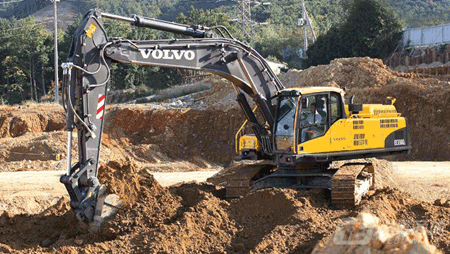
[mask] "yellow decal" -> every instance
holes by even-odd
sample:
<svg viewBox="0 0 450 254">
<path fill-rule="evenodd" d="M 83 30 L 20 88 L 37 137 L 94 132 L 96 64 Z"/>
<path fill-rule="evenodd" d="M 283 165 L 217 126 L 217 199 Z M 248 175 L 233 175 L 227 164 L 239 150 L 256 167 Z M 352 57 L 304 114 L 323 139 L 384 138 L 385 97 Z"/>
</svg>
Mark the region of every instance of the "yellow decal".
<svg viewBox="0 0 450 254">
<path fill-rule="evenodd" d="M 93 34 L 95 31 L 97 27 L 95 24 L 91 23 L 91 25 L 89 27 L 88 32 L 87 30 L 86 35 L 90 38 L 92 38 Z"/>
</svg>

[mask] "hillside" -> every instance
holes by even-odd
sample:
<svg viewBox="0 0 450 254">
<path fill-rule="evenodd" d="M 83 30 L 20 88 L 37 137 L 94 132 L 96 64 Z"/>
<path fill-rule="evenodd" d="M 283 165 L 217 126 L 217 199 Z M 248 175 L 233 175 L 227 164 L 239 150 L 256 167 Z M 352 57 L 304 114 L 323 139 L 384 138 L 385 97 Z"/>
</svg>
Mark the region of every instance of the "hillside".
<svg viewBox="0 0 450 254">
<path fill-rule="evenodd" d="M 141 14 L 152 17 L 158 17 L 162 19 L 174 21 L 180 13 L 188 13 L 192 5 L 198 9 L 215 9 L 221 7 L 226 7 L 221 10 L 227 13 L 230 17 L 234 16 L 238 8 L 236 8 L 236 1 L 228 0 L 217 1 L 213 0 L 197 1 L 199 0 L 179 0 L 169 1 L 165 0 L 155 1 L 145 0 L 141 1 L 135 0 L 124 1 L 116 0 L 109 1 L 101 0 L 90 0 L 86 1 L 76 0 L 62 0 L 61 3 L 70 3 L 73 7 L 72 12 L 81 14 L 92 8 L 98 7 L 106 11 L 122 15 Z M 423 0 L 416 1 L 410 0 L 382 0 L 391 5 L 403 22 L 406 27 L 419 27 L 450 23 L 450 0 L 433 0 L 435 1 Z M 314 21 L 318 32 L 323 32 L 332 25 L 341 22 L 343 16 L 351 1 L 345 0 L 334 1 L 328 0 L 321 0 L 317 1 L 307 0 L 306 5 L 311 17 Z M 272 0 L 269 8 L 258 7 L 252 9 L 253 13 L 252 17 L 260 22 L 264 21 L 268 19 L 272 22 L 281 22 L 291 27 L 296 27 L 296 20 L 301 14 L 301 2 L 289 0 Z M 5 2 L 12 2 L 12 3 L 0 5 L 0 18 L 23 18 L 39 11 L 52 3 L 50 0 L 26 0 L 15 2 L 8 0 L 0 0 L 0 3 Z"/>
<path fill-rule="evenodd" d="M 57 8 L 58 16 L 58 28 L 64 31 L 67 31 L 68 27 L 73 24 L 75 20 L 80 14 L 76 10 L 78 8 L 69 2 L 67 0 L 66 2 L 62 2 L 58 4 L 58 10 Z M 35 18 L 36 23 L 44 24 L 48 30 L 53 30 L 54 22 L 54 10 L 53 5 L 47 5 L 47 6 L 36 12 L 32 14 Z"/>
<path fill-rule="evenodd" d="M 415 0 L 390 0 L 389 2 L 403 22 L 405 26 L 413 28 L 416 27 L 424 27 L 443 24 L 450 23 L 450 0 L 423 0 L 419 1 Z"/>
</svg>

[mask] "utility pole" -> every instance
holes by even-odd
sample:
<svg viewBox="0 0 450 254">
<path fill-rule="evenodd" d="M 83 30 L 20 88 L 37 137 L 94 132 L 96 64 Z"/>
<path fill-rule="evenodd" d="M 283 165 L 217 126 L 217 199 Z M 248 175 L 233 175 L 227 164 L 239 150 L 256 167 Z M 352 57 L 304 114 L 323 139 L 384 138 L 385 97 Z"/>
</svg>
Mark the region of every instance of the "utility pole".
<svg viewBox="0 0 450 254">
<path fill-rule="evenodd" d="M 305 54 L 308 48 L 308 42 L 307 29 L 309 28 L 311 32 L 312 36 L 312 42 L 314 43 L 316 39 L 315 33 L 313 29 L 311 19 L 310 19 L 307 11 L 305 5 L 304 0 L 302 0 L 302 18 L 299 18 L 298 21 L 298 26 L 304 28 L 304 54 Z"/>
<path fill-rule="evenodd" d="M 55 79 L 55 102 L 58 103 L 59 103 L 59 97 L 58 78 L 58 56 L 57 37 L 57 2 L 61 1 L 59 0 L 53 0 L 54 6 L 54 57 Z"/>
<path fill-rule="evenodd" d="M 253 26 L 263 24 L 268 24 L 266 23 L 259 23 L 253 20 L 251 16 L 251 8 L 253 4 L 255 8 L 256 7 L 260 5 L 267 6 L 268 6 L 272 3 L 268 2 L 259 2 L 255 0 L 236 0 L 236 1 L 238 5 L 239 11 L 238 15 L 234 18 L 229 21 L 237 21 L 240 25 L 241 26 L 244 37 L 248 37 L 251 41 L 253 37 Z"/>
</svg>

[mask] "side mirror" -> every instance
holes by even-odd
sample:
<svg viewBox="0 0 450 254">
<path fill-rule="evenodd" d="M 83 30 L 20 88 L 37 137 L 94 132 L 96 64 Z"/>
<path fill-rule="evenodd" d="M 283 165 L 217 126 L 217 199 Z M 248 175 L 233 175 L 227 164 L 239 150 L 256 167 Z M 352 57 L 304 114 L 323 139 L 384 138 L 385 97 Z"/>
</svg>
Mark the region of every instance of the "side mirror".
<svg viewBox="0 0 450 254">
<path fill-rule="evenodd" d="M 354 95 L 351 95 L 349 100 L 349 104 L 354 104 Z"/>
</svg>

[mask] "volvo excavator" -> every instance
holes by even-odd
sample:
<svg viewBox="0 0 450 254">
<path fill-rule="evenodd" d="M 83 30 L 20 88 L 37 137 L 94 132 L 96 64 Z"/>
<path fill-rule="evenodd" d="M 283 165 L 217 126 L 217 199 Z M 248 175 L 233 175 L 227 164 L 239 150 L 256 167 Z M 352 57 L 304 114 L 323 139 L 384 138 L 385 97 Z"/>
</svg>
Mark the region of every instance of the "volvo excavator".
<svg viewBox="0 0 450 254">
<path fill-rule="evenodd" d="M 65 186 L 70 196 L 70 205 L 80 222 L 88 226 L 91 231 L 97 230 L 103 221 L 119 210 L 120 200 L 117 196 L 108 193 L 107 188 L 97 179 L 107 88 L 111 76 L 110 63 L 116 63 L 148 65 L 204 71 L 218 75 L 231 81 L 237 93 L 237 101 L 244 112 L 246 123 L 252 129 L 252 134 L 243 134 L 240 128 L 236 137 L 237 151 L 242 159 L 255 159 L 263 162 L 250 164 L 237 170 L 226 188 L 227 196 L 231 198 L 243 195 L 249 191 L 270 187 L 289 188 L 317 188 L 331 190 L 331 202 L 336 205 L 358 204 L 364 194 L 374 186 L 374 167 L 369 163 L 348 163 L 334 169 L 329 167 L 333 161 L 406 153 L 411 149 L 406 119 L 397 112 L 393 104 L 396 100 L 390 97 L 385 104 L 355 104 L 352 98 L 347 106 L 344 102 L 344 91 L 338 88 L 328 87 L 285 88 L 263 57 L 246 43 L 240 42 L 223 26 L 212 27 L 179 24 L 136 15 L 125 17 L 91 10 L 83 18 L 74 32 L 67 61 L 63 63 L 63 104 L 66 111 L 66 128 L 68 135 L 67 173 L 59 179 Z M 135 26 L 165 31 L 185 36 L 181 38 L 158 40 L 141 40 L 109 38 L 102 24 L 104 18 L 119 20 Z M 77 128 L 78 161 L 72 165 L 72 132 Z M 252 109 L 251 104 L 255 104 L 256 108 Z"/>
</svg>

